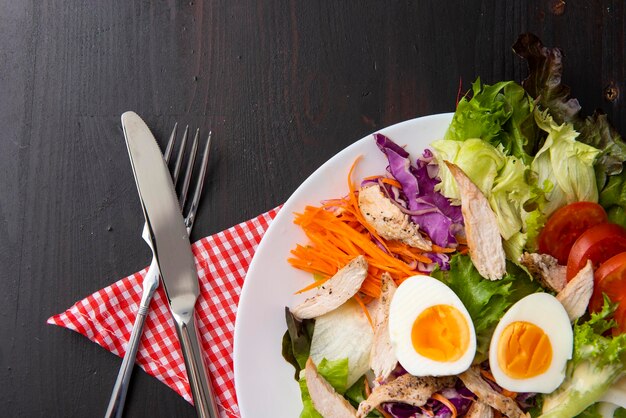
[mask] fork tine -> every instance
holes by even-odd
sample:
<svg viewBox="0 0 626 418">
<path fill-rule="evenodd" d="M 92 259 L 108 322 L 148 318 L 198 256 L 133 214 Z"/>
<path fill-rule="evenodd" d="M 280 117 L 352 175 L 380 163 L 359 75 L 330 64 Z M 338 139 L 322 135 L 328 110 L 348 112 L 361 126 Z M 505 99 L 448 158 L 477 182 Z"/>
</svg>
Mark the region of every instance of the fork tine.
<svg viewBox="0 0 626 418">
<path fill-rule="evenodd" d="M 176 140 L 177 129 L 178 123 L 176 122 L 172 131 L 167 145 L 166 148 L 164 156 L 165 161 L 169 164 L 174 144 L 175 144 Z"/>
<path fill-rule="evenodd" d="M 173 175 L 172 176 L 174 185 L 178 184 L 177 183 L 181 168 L 187 141 L 188 137 L 189 127 L 188 124 L 185 129 L 180 147 L 176 161 Z"/>
<path fill-rule="evenodd" d="M 200 170 L 195 188 L 193 195 L 192 200 L 189 211 L 185 219 L 185 224 L 189 233 L 193 227 L 195 221 L 195 217 L 198 207 L 203 187 L 206 174 L 209 156 L 212 133 L 210 131 L 204 149 Z"/>
<path fill-rule="evenodd" d="M 184 178 L 183 179 L 182 189 L 180 195 L 180 202 L 181 208 L 184 208 L 187 199 L 187 195 L 191 179 L 192 172 L 194 167 L 197 152 L 199 137 L 199 129 L 197 129 L 192 144 L 191 153 L 188 160 Z"/>
</svg>

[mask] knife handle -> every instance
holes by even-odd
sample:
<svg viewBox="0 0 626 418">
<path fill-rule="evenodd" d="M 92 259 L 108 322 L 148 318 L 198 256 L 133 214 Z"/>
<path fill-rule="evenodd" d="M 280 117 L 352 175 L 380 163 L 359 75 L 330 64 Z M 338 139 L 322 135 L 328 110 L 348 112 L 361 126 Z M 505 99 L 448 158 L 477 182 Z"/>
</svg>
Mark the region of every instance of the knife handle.
<svg viewBox="0 0 626 418">
<path fill-rule="evenodd" d="M 135 364 L 136 356 L 142 336 L 144 325 L 152 298 L 159 284 L 159 269 L 155 258 L 154 258 L 144 279 L 143 284 L 143 291 L 141 300 L 126 350 L 112 393 L 104 418 L 121 418 L 122 416 L 131 375 Z"/>
<path fill-rule="evenodd" d="M 199 418 L 219 418 L 219 411 L 203 357 L 203 352 L 199 336 L 195 314 L 189 321 L 185 322 L 175 319 L 176 328 L 181 345 L 188 377 L 190 384 L 195 407 Z"/>
</svg>

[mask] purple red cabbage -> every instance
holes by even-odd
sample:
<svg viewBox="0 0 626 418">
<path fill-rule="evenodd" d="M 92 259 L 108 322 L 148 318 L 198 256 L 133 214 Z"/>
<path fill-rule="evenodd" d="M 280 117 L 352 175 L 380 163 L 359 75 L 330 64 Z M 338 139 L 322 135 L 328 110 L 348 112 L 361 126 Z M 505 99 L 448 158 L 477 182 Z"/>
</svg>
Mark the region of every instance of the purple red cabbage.
<svg viewBox="0 0 626 418">
<path fill-rule="evenodd" d="M 382 404 L 383 410 L 395 418 L 421 418 L 425 417 L 440 418 L 448 418 L 452 416 L 452 411 L 444 404 L 432 398 L 431 397 L 423 407 L 419 407 L 397 402 L 391 402 Z M 449 400 L 456 408 L 458 416 L 464 416 L 468 411 L 472 404 L 477 398 L 463 383 L 459 378 L 454 387 L 446 388 L 439 392 L 443 396 Z M 390 381 L 407 372 L 399 364 L 392 373 Z"/>
<path fill-rule="evenodd" d="M 431 397 L 423 407 L 414 406 L 407 404 L 394 402 L 386 403 L 382 405 L 383 410 L 395 418 L 408 418 L 432 416 L 434 418 L 449 418 L 453 416 L 452 411 L 443 403 Z M 448 399 L 456 408 L 458 416 L 464 416 L 468 411 L 476 397 L 464 387 L 458 388 L 448 388 L 441 391 L 441 395 Z M 428 415 L 425 411 L 429 411 Z"/>
<path fill-rule="evenodd" d="M 389 163 L 387 170 L 402 186 L 402 190 L 396 201 L 413 213 L 419 213 L 411 215 L 411 220 L 427 233 L 433 243 L 442 247 L 449 247 L 458 244 L 454 235 L 462 229 L 463 221 L 460 207 L 451 204 L 449 200 L 435 190 L 435 186 L 441 181 L 436 177 L 438 169 L 432 162 L 433 156 L 429 150 L 424 151 L 422 157 L 416 160 L 416 165 L 411 164 L 408 152 L 384 135 L 378 133 L 374 135 L 378 147 L 386 156 Z M 443 263 L 442 268 L 447 264 Z"/>
</svg>

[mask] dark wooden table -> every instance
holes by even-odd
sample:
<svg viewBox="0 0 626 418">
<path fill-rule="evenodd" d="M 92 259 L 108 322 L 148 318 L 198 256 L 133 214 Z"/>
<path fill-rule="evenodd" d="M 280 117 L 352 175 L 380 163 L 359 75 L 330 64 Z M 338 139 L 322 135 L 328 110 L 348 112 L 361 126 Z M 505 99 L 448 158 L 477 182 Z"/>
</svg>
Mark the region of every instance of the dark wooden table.
<svg viewBox="0 0 626 418">
<path fill-rule="evenodd" d="M 602 106 L 619 130 L 626 133 L 626 111 L 621 98 L 606 100 L 606 87 L 624 88 L 625 8 L 622 1 L 572 2 L 549 0 L 526 2 L 478 1 L 380 1 L 376 2 L 268 1 L 52 1 L 0 1 L 0 417 L 92 417 L 103 415 L 121 360 L 76 333 L 44 324 L 46 319 L 77 300 L 148 264 L 149 254 L 140 237 L 143 221 L 119 122 L 121 112 L 133 109 L 145 118 L 163 144 L 174 121 L 214 131 L 214 145 L 205 197 L 193 238 L 199 238 L 252 217 L 285 201 L 298 185 L 323 162 L 350 143 L 377 129 L 412 117 L 453 110 L 460 78 L 466 90 L 477 75 L 489 83 L 504 79 L 522 80 L 527 66 L 510 51 L 518 34 L 532 30 L 548 45 L 561 46 L 565 53 L 565 79 L 587 112 Z M 128 417 L 194 417 L 194 409 L 164 385 L 137 369 L 125 411 Z"/>
</svg>

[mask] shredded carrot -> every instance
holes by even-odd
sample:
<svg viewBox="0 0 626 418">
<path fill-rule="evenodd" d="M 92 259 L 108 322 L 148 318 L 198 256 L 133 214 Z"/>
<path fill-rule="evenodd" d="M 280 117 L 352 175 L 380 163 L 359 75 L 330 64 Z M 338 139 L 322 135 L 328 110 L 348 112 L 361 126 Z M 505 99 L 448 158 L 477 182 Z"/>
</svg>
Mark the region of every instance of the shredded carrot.
<svg viewBox="0 0 626 418">
<path fill-rule="evenodd" d="M 320 286 L 324 284 L 325 282 L 329 280 L 329 277 L 322 279 L 314 282 L 297 291 L 296 294 L 299 294 L 307 291 Z"/>
<path fill-rule="evenodd" d="M 428 264 L 433 263 L 426 251 L 412 247 L 399 241 L 384 239 L 376 232 L 375 228 L 366 221 L 358 205 L 358 193 L 352 181 L 352 176 L 360 157 L 353 162 L 348 174 L 349 194 L 343 198 L 325 200 L 320 207 L 306 206 L 303 212 L 295 214 L 294 223 L 301 227 L 309 241 L 309 245 L 298 245 L 290 251 L 292 256 L 287 260 L 293 267 L 321 276 L 326 279 L 333 276 L 337 271 L 359 255 L 363 255 L 368 263 L 368 273 L 359 290 L 362 297 L 370 300 L 380 296 L 382 274 L 387 271 L 397 284 L 409 277 L 422 273 L 418 270 L 420 263 Z M 448 253 L 456 250 L 434 245 L 431 253 L 439 252 Z M 316 281 L 301 289 L 298 293 L 313 289 L 324 282 Z M 394 179 L 382 177 L 382 181 L 397 186 Z M 367 179 L 381 179 L 380 175 Z"/>
<path fill-rule="evenodd" d="M 368 310 L 363 301 L 358 294 L 354 294 L 354 298 L 361 307 L 373 331 L 375 331 L 375 327 L 372 320 Z"/>
<path fill-rule="evenodd" d="M 442 395 L 438 393 L 434 393 L 431 397 L 445 405 L 451 412 L 452 413 L 451 418 L 456 418 L 458 413 L 458 412 L 454 404 L 448 399 Z"/>
<path fill-rule="evenodd" d="M 294 257 L 288 260 L 294 267 L 313 272 L 318 272 L 324 275 L 332 276 L 342 267 L 355 257 L 362 254 L 367 259 L 369 266 L 369 273 L 362 286 L 361 290 L 364 294 L 374 297 L 378 297 L 380 293 L 380 277 L 384 271 L 388 271 L 395 280 L 417 274 L 416 270 L 397 256 L 401 255 L 414 260 L 425 262 L 431 262 L 428 258 L 404 244 L 399 244 L 381 241 L 381 245 L 386 244 L 398 250 L 387 252 L 373 242 L 369 231 L 359 232 L 334 214 L 322 209 L 313 207 L 306 207 L 304 213 L 296 215 L 295 223 L 301 226 L 311 243 L 310 247 L 298 246 L 291 252 Z"/>
<path fill-rule="evenodd" d="M 430 408 L 425 405 L 421 407 L 422 410 L 426 415 L 430 417 L 434 417 L 435 414 L 434 413 Z"/>
<path fill-rule="evenodd" d="M 451 248 L 441 247 L 435 244 L 432 244 L 432 252 L 439 253 L 452 253 L 456 251 L 456 249 L 455 248 Z"/>
<path fill-rule="evenodd" d="M 388 178 L 387 177 L 383 177 L 381 180 L 382 183 L 388 184 L 397 188 L 402 189 L 402 186 L 397 180 Z"/>
<path fill-rule="evenodd" d="M 363 181 L 372 181 L 380 179 L 383 176 L 379 175 L 375 175 L 371 176 L 368 176 L 363 178 Z"/>
</svg>

